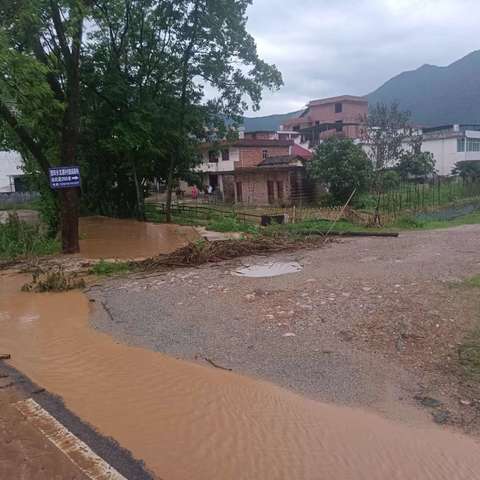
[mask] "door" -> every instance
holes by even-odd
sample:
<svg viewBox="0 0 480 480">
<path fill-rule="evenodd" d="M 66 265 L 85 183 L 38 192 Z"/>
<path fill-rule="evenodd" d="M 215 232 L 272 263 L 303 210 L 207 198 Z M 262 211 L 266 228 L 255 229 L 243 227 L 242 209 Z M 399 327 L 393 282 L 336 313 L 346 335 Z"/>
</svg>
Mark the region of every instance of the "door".
<svg viewBox="0 0 480 480">
<path fill-rule="evenodd" d="M 278 181 L 276 182 L 277 188 L 277 197 L 279 201 L 283 200 L 284 196 L 284 188 L 283 183 L 282 181 Z"/>
<path fill-rule="evenodd" d="M 274 182 L 272 181 L 267 181 L 267 188 L 268 202 L 269 204 L 273 204 L 275 200 L 274 187 Z"/>
<path fill-rule="evenodd" d="M 237 202 L 241 203 L 242 201 L 243 203 L 242 183 L 240 182 L 236 182 L 236 194 Z"/>
</svg>

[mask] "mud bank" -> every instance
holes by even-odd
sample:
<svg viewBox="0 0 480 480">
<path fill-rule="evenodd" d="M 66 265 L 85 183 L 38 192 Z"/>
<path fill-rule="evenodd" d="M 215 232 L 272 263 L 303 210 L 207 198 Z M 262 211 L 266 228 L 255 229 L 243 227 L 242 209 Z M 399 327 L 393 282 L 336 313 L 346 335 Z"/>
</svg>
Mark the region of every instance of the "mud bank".
<svg viewBox="0 0 480 480">
<path fill-rule="evenodd" d="M 37 383 L 63 398 L 68 408 L 106 435 L 111 436 L 140 459 L 161 478 L 172 479 L 307 479 L 330 478 L 353 479 L 473 479 L 480 469 L 480 449 L 473 440 L 436 429 L 426 430 L 412 429 L 357 410 L 327 405 L 308 400 L 264 382 L 258 382 L 232 373 L 179 361 L 154 352 L 117 343 L 110 337 L 91 328 L 88 319 L 90 305 L 83 293 L 43 294 L 19 293 L 18 288 L 26 278 L 4 274 L 0 280 L 0 351 L 12 353 L 11 363 Z"/>
</svg>

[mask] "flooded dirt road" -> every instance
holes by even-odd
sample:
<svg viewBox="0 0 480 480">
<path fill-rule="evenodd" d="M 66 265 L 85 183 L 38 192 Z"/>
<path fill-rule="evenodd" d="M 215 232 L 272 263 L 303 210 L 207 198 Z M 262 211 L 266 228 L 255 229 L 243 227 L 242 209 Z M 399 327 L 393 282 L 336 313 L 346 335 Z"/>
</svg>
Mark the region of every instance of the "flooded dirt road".
<svg viewBox="0 0 480 480">
<path fill-rule="evenodd" d="M 127 219 L 118 219 L 96 216 L 98 217 L 84 217 L 80 219 L 80 230 L 81 238 L 80 242 L 81 256 L 92 259 L 103 258 L 131 259 L 138 258 L 145 258 L 163 253 L 169 253 L 185 245 L 189 242 L 200 238 L 195 229 L 172 224 L 157 224 Z"/>
<path fill-rule="evenodd" d="M 158 477 L 167 480 L 202 479 L 370 479 L 472 480 L 480 477 L 480 447 L 471 439 L 436 429 L 415 430 L 361 411 L 327 405 L 308 400 L 269 384 L 252 380 L 232 373 L 179 361 L 154 352 L 117 343 L 110 337 L 91 328 L 88 321 L 89 301 L 82 293 L 42 294 L 22 293 L 18 290 L 26 277 L 4 273 L 0 278 L 0 351 L 12 353 L 11 364 L 50 391 L 63 397 L 67 407 L 105 435 L 112 436 L 146 464 Z"/>
</svg>

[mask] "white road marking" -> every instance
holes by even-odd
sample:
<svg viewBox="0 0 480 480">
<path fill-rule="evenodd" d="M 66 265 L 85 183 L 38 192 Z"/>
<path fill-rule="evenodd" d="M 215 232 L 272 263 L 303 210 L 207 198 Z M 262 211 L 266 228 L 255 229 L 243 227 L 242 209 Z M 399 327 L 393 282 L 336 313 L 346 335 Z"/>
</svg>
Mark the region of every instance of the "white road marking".
<svg viewBox="0 0 480 480">
<path fill-rule="evenodd" d="M 91 480 L 127 480 L 127 479 L 95 453 L 83 442 L 67 429 L 57 420 L 32 399 L 30 398 L 26 400 L 17 402 L 15 406 L 25 417 L 30 422 L 39 430 L 43 433 L 48 440 L 54 445 Z"/>
</svg>

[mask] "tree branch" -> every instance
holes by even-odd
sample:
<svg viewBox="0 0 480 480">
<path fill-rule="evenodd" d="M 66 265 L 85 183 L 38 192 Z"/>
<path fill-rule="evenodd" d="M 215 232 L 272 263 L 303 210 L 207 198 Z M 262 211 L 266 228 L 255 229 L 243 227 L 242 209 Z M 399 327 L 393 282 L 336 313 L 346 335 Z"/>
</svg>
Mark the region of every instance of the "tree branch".
<svg viewBox="0 0 480 480">
<path fill-rule="evenodd" d="M 65 33 L 64 25 L 62 21 L 60 11 L 58 6 L 54 0 L 50 0 L 50 4 L 52 12 L 52 17 L 54 25 L 55 30 L 58 38 L 60 48 L 67 64 L 71 63 L 71 54 L 70 50 Z"/>
</svg>

